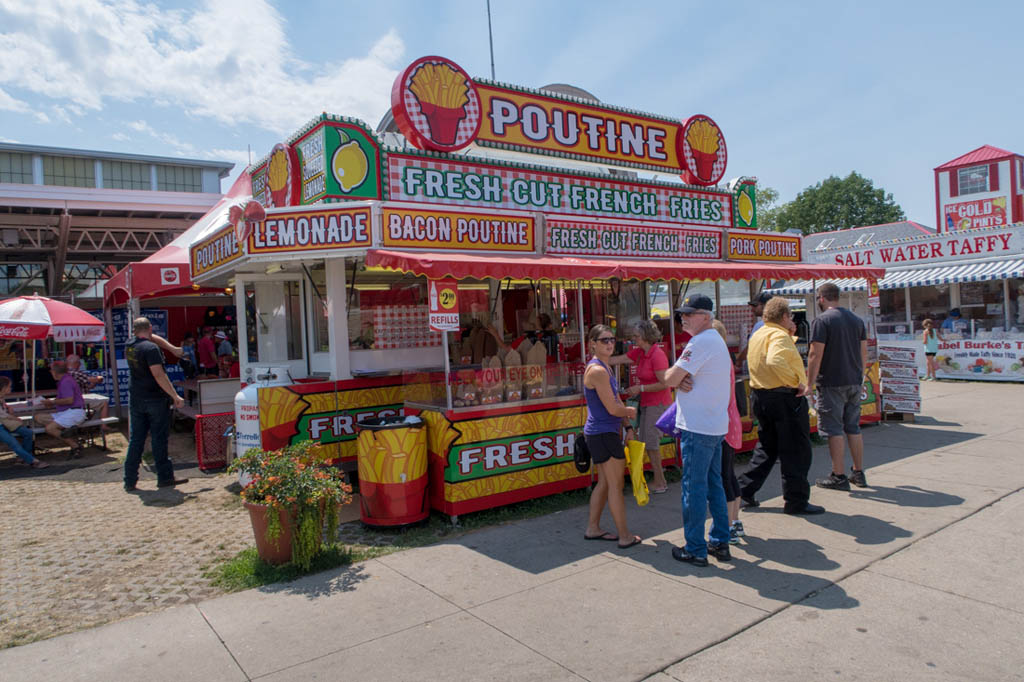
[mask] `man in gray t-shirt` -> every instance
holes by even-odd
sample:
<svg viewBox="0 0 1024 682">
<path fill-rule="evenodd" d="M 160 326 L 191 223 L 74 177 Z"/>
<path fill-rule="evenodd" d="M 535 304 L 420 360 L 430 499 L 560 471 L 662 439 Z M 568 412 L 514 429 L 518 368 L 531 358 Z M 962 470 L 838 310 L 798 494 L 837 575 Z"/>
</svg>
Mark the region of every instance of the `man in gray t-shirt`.
<svg viewBox="0 0 1024 682">
<path fill-rule="evenodd" d="M 859 487 L 866 487 L 867 483 L 863 470 L 863 441 L 859 426 L 861 395 L 867 363 L 867 345 L 865 325 L 857 315 L 839 305 L 839 289 L 835 284 L 827 283 L 817 288 L 817 303 L 821 313 L 812 321 L 808 362 L 808 381 L 812 390 L 817 384 L 818 431 L 828 437 L 832 468 L 830 477 L 816 481 L 819 487 L 830 489 L 849 490 L 851 482 Z M 852 473 L 848 478 L 844 473 L 845 444 L 848 442 L 853 462 Z"/>
</svg>

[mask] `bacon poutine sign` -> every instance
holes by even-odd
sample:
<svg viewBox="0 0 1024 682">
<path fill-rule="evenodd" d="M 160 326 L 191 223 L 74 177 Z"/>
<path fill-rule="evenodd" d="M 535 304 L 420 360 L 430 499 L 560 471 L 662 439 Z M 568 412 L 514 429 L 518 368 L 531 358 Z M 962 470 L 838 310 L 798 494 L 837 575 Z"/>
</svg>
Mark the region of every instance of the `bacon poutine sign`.
<svg viewBox="0 0 1024 682">
<path fill-rule="evenodd" d="M 694 115 L 685 122 L 542 91 L 513 87 L 481 79 L 470 79 L 462 68 L 444 57 L 428 56 L 417 60 L 399 75 L 392 88 L 392 112 L 399 129 L 411 143 L 423 150 L 453 152 L 474 142 L 478 145 L 662 171 L 678 171 L 686 182 L 707 186 L 719 183 L 725 171 L 728 154 L 721 129 L 708 116 Z"/>
</svg>

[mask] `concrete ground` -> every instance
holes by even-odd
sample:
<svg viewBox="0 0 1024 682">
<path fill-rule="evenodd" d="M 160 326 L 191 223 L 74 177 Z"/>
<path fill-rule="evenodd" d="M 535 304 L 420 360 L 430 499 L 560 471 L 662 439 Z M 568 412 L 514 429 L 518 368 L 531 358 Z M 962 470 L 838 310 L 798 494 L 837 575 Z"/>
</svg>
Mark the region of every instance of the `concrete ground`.
<svg viewBox="0 0 1024 682">
<path fill-rule="evenodd" d="M 924 413 L 915 424 L 886 423 L 866 430 L 869 488 L 843 492 L 814 489 L 811 500 L 829 509 L 822 517 L 799 518 L 782 515 L 777 478 L 761 493 L 762 507 L 743 514 L 748 535 L 731 562 L 698 569 L 672 560 L 669 549 L 681 541 L 678 485 L 643 509 L 629 505 L 630 525 L 646 542 L 628 550 L 582 539 L 586 510 L 581 508 L 468 534 L 449 542 L 393 554 L 285 584 L 204 600 L 119 622 L 0 651 L 0 680 L 295 680 L 318 679 L 395 680 L 486 679 L 533 680 L 656 680 L 715 679 L 1020 680 L 1024 664 L 1020 634 L 1024 621 L 1024 552 L 1012 533 L 1024 509 L 1022 386 L 944 382 L 923 384 Z M 825 448 L 816 448 L 813 477 L 827 474 Z"/>
</svg>

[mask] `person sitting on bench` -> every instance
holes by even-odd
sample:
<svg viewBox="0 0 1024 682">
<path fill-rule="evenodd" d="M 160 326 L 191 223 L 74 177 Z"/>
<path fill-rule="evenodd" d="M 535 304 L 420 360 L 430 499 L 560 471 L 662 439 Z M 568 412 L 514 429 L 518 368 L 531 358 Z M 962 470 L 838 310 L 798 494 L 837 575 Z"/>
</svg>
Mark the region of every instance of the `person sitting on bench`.
<svg viewBox="0 0 1024 682">
<path fill-rule="evenodd" d="M 67 366 L 68 374 L 72 376 L 78 384 L 88 411 L 90 411 L 93 417 L 106 419 L 109 415 L 109 397 L 94 392 L 95 387 L 104 382 L 104 377 L 99 375 L 90 375 L 82 369 L 82 362 L 78 355 L 68 355 L 65 361 Z M 101 429 L 106 432 L 109 428 L 104 424 Z"/>
<path fill-rule="evenodd" d="M 32 468 L 47 468 L 47 464 L 35 458 L 33 452 L 34 433 L 29 426 L 22 424 L 21 420 L 8 411 L 5 402 L 5 398 L 11 391 L 11 379 L 5 376 L 0 376 L 0 442 L 4 443 L 9 446 L 16 455 Z"/>
<path fill-rule="evenodd" d="M 35 414 L 36 421 L 42 424 L 48 434 L 65 442 L 71 449 L 70 457 L 81 456 L 81 448 L 76 440 L 71 437 L 75 432 L 74 427 L 86 420 L 85 403 L 80 388 L 74 378 L 68 373 L 66 363 L 56 360 L 51 367 L 51 372 L 57 383 L 57 395 L 55 399 L 44 399 L 43 405 L 56 410 L 52 413 Z"/>
</svg>

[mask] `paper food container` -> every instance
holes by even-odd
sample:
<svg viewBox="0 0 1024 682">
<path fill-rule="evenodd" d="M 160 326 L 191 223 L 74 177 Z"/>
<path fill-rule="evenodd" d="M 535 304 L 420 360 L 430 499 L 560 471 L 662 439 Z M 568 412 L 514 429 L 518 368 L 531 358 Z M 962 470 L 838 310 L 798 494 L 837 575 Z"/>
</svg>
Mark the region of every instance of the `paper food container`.
<svg viewBox="0 0 1024 682">
<path fill-rule="evenodd" d="M 515 401 L 519 401 L 523 399 L 523 391 L 524 379 L 522 369 L 522 358 L 517 350 L 513 349 L 508 352 L 505 357 L 505 392 L 506 400 L 510 402 Z"/>
</svg>

